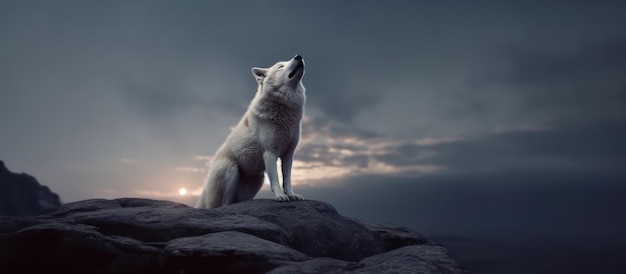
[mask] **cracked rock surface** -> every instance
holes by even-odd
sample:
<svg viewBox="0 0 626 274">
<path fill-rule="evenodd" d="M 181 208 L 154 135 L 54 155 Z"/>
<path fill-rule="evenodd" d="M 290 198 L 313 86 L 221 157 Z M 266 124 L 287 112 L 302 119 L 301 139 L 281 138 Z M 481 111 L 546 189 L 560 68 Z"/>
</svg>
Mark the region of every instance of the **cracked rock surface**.
<svg viewBox="0 0 626 274">
<path fill-rule="evenodd" d="M 420 235 L 405 228 L 359 221 L 339 215 L 331 205 L 317 201 L 298 201 L 283 203 L 265 199 L 252 200 L 211 210 L 193 208 L 173 202 L 132 198 L 110 200 L 97 199 L 68 203 L 50 214 L 24 217 L 0 216 L 0 273 L 27 273 L 44 271 L 54 273 L 378 273 L 464 273 L 461 268 L 445 249 L 430 242 Z"/>
</svg>

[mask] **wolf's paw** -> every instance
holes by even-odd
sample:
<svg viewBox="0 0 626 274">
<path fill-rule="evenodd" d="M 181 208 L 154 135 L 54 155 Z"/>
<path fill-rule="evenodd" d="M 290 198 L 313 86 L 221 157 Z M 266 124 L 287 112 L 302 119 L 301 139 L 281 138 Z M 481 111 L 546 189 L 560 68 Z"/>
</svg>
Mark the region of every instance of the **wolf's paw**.
<svg viewBox="0 0 626 274">
<path fill-rule="evenodd" d="M 287 194 L 287 195 L 289 199 L 289 200 L 294 201 L 304 200 L 303 196 L 299 194 L 291 193 L 293 194 Z"/>
<path fill-rule="evenodd" d="M 276 193 L 275 196 L 275 200 L 281 202 L 289 201 L 290 200 L 288 196 L 286 194 L 280 193 Z"/>
</svg>

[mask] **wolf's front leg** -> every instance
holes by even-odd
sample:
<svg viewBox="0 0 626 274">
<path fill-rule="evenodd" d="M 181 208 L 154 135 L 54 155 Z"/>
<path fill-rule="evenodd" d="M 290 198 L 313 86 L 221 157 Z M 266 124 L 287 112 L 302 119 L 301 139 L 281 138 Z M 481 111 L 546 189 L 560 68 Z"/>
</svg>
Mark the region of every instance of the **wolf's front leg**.
<svg viewBox="0 0 626 274">
<path fill-rule="evenodd" d="M 283 185 L 285 193 L 288 196 L 289 200 L 303 200 L 303 197 L 301 195 L 294 193 L 291 184 L 291 173 L 294 155 L 294 151 L 292 150 L 281 157 L 281 163 L 283 178 Z"/>
<path fill-rule="evenodd" d="M 265 166 L 265 170 L 268 176 L 270 181 L 271 189 L 275 195 L 275 200 L 280 201 L 288 201 L 289 197 L 284 193 L 280 185 L 277 170 L 277 156 L 270 152 L 266 152 L 263 154 L 263 158 Z"/>
</svg>

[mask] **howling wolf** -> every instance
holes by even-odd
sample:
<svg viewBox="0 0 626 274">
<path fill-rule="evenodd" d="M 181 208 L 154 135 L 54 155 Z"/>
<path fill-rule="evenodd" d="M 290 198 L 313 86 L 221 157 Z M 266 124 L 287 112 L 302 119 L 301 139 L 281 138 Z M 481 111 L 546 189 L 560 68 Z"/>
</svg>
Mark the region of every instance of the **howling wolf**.
<svg viewBox="0 0 626 274">
<path fill-rule="evenodd" d="M 301 81 L 304 74 L 304 61 L 300 55 L 296 55 L 292 60 L 279 62 L 268 68 L 252 68 L 252 72 L 258 83 L 258 89 L 256 94 L 242 118 L 229 135 L 224 143 L 217 151 L 212 161 L 207 175 L 204 189 L 197 203 L 195 208 L 213 208 L 252 199 L 262 186 L 264 178 L 264 171 L 268 175 L 271 185 L 271 189 L 274 193 L 276 201 L 303 200 L 302 196 L 293 192 L 291 185 L 291 173 L 294 151 L 299 141 L 305 102 L 305 89 Z M 277 169 L 277 158 L 281 158 L 284 189 L 280 187 Z"/>
</svg>

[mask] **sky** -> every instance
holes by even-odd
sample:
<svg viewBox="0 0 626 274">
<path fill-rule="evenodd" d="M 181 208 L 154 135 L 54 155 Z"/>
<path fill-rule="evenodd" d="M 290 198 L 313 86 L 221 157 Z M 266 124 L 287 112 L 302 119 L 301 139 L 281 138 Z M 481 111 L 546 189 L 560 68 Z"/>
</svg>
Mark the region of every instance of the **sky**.
<svg viewBox="0 0 626 274">
<path fill-rule="evenodd" d="M 133 1 L 0 1 L 0 157 L 12 171 L 31 173 L 68 202 L 92 198 L 141 197 L 172 200 L 192 204 L 201 189 L 209 160 L 244 112 L 257 89 L 250 68 L 265 67 L 299 54 L 305 58 L 306 116 L 293 170 L 294 189 L 306 198 L 328 202 L 347 216 L 404 225 L 427 235 L 460 235 L 473 238 L 520 243 L 571 243 L 574 238 L 597 245 L 626 242 L 623 198 L 626 178 L 626 28 L 625 5 L 617 1 Z M 266 184 L 257 197 L 272 197 Z M 189 190 L 185 196 L 178 195 L 180 187 Z"/>
</svg>

